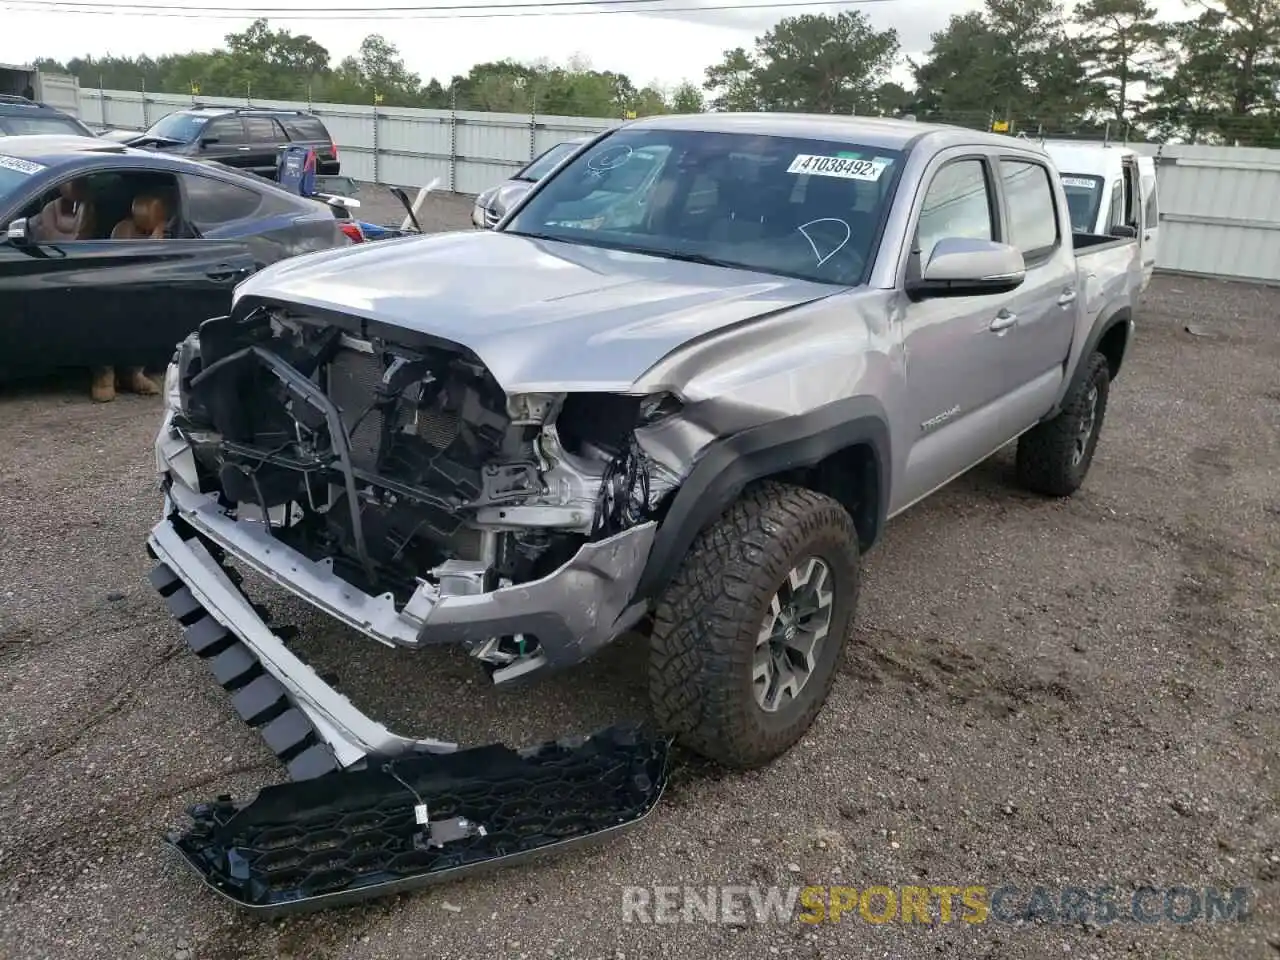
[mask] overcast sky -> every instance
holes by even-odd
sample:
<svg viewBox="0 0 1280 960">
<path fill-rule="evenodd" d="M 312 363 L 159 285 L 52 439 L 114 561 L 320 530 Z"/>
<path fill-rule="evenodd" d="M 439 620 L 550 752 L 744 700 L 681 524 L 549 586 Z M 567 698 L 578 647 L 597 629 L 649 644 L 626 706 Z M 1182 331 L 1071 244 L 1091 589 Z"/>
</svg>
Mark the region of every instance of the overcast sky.
<svg viewBox="0 0 1280 960">
<path fill-rule="evenodd" d="M 509 58 L 524 61 L 545 58 L 561 62 L 574 55 L 585 56 L 595 68 L 623 72 L 639 85 L 655 81 L 670 86 L 686 79 L 701 82 L 704 69 L 733 46 L 751 47 L 753 40 L 785 15 L 863 9 L 878 28 L 896 27 L 905 53 L 916 54 L 930 47 L 929 34 L 945 26 L 950 14 L 979 9 L 982 0 L 874 0 L 859 4 L 707 11 L 699 14 L 650 15 L 577 13 L 568 16 L 520 15 L 491 18 L 348 20 L 290 19 L 269 17 L 273 25 L 313 36 L 337 59 L 354 52 L 365 34 L 380 32 L 398 46 L 408 66 L 425 80 L 463 74 L 476 62 Z M 0 63 L 26 63 L 42 55 L 64 61 L 84 54 L 157 55 L 217 47 L 226 33 L 244 29 L 252 19 L 178 19 L 145 14 L 49 12 L 48 0 L 15 0 L 10 8 L 0 0 L 5 30 L 0 35 Z M 440 5 L 485 2 L 481 0 L 381 0 L 376 4 L 362 4 L 357 0 L 255 0 L 236 0 L 222 11 L 242 9 L 304 9 Z M 765 0 L 658 0 L 666 7 L 719 6 Z M 1188 16 L 1183 0 L 1158 0 L 1157 5 L 1168 17 Z M 195 0 L 119 0 L 134 5 L 196 7 Z M 499 2 L 531 2 L 527 0 L 489 0 L 486 6 Z"/>
</svg>

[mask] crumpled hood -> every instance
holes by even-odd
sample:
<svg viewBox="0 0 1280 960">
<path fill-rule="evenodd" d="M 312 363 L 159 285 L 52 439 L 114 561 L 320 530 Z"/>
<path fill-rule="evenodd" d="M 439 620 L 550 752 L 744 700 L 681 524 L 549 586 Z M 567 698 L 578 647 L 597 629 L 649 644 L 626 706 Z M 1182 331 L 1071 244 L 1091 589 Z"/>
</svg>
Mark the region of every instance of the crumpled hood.
<svg viewBox="0 0 1280 960">
<path fill-rule="evenodd" d="M 457 343 L 474 352 L 506 392 L 625 391 L 656 362 L 685 343 L 760 316 L 829 296 L 842 288 L 802 280 L 486 231 L 468 231 L 375 242 L 293 258 L 267 267 L 238 286 L 235 299 L 252 298 L 327 309 L 372 320 Z"/>
</svg>

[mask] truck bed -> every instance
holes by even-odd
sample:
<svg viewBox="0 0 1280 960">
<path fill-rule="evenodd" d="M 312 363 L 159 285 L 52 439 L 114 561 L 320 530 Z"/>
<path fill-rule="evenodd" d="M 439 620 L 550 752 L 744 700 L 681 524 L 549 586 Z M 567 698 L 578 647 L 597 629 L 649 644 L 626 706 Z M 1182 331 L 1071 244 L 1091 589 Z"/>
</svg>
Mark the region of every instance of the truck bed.
<svg viewBox="0 0 1280 960">
<path fill-rule="evenodd" d="M 1124 245 L 1137 243 L 1134 238 L 1119 238 L 1108 235 L 1080 232 L 1073 232 L 1072 237 L 1073 246 L 1077 257 L 1086 254 L 1091 254 L 1110 247 L 1119 247 Z"/>
</svg>

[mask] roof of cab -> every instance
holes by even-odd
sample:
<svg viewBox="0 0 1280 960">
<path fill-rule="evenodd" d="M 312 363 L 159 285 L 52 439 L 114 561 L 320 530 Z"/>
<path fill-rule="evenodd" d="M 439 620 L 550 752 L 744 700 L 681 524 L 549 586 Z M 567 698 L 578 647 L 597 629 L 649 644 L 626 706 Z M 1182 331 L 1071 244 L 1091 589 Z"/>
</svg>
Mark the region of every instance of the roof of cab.
<svg viewBox="0 0 1280 960">
<path fill-rule="evenodd" d="M 624 123 L 623 128 L 684 130 L 713 133 L 730 133 L 763 136 L 814 138 L 893 150 L 903 149 L 912 141 L 924 135 L 940 138 L 939 146 L 950 144 L 987 144 L 1039 151 L 1038 145 L 1003 135 L 956 126 L 890 118 L 812 114 L 772 113 L 714 113 L 654 116 Z"/>
</svg>

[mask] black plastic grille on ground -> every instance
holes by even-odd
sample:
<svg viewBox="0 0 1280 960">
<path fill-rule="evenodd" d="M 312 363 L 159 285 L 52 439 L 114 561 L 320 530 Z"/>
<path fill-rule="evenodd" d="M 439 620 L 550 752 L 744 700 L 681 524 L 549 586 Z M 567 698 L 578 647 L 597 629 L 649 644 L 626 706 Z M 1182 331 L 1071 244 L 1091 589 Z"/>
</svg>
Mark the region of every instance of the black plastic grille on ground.
<svg viewBox="0 0 1280 960">
<path fill-rule="evenodd" d="M 266 672 L 253 652 L 205 610 L 178 576 L 163 563 L 158 563 L 149 574 L 149 580 L 183 628 L 184 637 L 191 650 L 208 664 L 217 682 L 232 695 L 233 707 L 242 719 L 260 732 L 271 749 L 286 766 L 291 780 L 305 780 L 334 771 L 340 766 L 331 749 L 319 737 L 309 719 L 293 705 L 284 686 Z M 255 605 L 255 610 L 266 620 L 266 610 Z M 233 583 L 240 589 L 239 577 L 231 577 Z M 277 635 L 286 633 L 284 629 L 276 628 Z"/>
<path fill-rule="evenodd" d="M 398 759 L 391 767 L 332 773 L 315 779 L 264 788 L 254 800 L 240 806 L 225 798 L 188 809 L 194 826 L 168 838 L 211 887 L 240 906 L 271 914 L 321 908 L 405 891 L 482 868 L 500 866 L 618 830 L 641 820 L 656 804 L 665 785 L 669 741 L 615 726 L 583 740 L 552 742 L 520 753 L 499 745 Z M 486 832 L 430 847 L 413 811 L 420 797 L 433 822 L 461 815 Z"/>
</svg>

